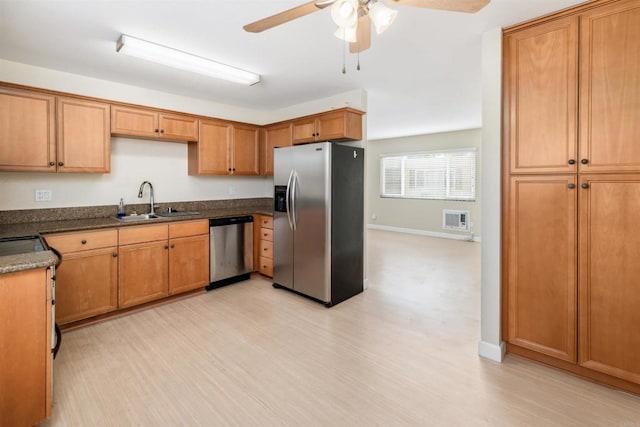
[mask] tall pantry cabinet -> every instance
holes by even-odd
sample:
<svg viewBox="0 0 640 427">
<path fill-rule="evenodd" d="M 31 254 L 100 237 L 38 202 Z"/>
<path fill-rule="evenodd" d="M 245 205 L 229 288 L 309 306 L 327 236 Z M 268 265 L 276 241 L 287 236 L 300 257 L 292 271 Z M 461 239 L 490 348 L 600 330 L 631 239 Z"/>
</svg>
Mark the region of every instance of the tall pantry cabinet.
<svg viewBox="0 0 640 427">
<path fill-rule="evenodd" d="M 546 18 L 505 30 L 503 44 L 503 193 L 503 244 L 504 248 L 503 299 L 504 332 L 509 351 L 533 357 L 565 368 L 598 380 L 621 385 L 620 379 L 630 383 L 627 388 L 639 391 L 640 377 L 640 229 L 636 224 L 640 207 L 640 0 L 597 1 Z"/>
</svg>

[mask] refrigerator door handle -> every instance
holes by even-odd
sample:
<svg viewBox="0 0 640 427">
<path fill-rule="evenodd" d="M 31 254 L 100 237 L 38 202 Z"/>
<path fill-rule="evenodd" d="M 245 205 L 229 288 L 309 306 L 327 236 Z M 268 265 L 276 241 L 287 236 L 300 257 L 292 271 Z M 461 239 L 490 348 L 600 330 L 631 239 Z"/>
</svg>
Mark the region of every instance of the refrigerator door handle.
<svg viewBox="0 0 640 427">
<path fill-rule="evenodd" d="M 288 179 L 286 192 L 285 196 L 286 210 L 287 217 L 290 229 L 294 231 L 294 227 L 292 221 L 291 214 L 291 210 L 292 204 L 290 201 L 291 197 L 291 193 L 293 182 L 292 182 L 294 174 L 294 170 L 292 168 Z"/>
<path fill-rule="evenodd" d="M 297 210 L 296 194 L 298 191 L 298 177 L 297 172 L 294 168 L 293 174 L 292 189 L 292 214 L 293 230 L 295 231 L 297 227 L 297 222 L 298 217 Z"/>
</svg>

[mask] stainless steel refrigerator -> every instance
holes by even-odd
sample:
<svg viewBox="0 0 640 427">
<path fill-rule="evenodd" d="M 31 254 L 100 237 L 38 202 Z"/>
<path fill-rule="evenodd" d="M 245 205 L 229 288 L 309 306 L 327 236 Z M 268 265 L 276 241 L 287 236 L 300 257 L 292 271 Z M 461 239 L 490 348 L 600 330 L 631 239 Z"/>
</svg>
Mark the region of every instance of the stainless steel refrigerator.
<svg viewBox="0 0 640 427">
<path fill-rule="evenodd" d="M 329 307 L 363 291 L 363 220 L 364 149 L 324 142 L 274 149 L 274 230 L 273 245 L 274 287 L 283 287 L 317 300 Z"/>
</svg>

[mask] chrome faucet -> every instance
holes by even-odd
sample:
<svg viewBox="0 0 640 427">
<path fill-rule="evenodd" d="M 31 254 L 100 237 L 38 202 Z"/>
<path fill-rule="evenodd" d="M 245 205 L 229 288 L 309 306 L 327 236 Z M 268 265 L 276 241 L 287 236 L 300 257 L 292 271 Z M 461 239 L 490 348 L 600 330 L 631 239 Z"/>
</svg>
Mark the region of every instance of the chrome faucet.
<svg viewBox="0 0 640 427">
<path fill-rule="evenodd" d="M 154 192 L 152 184 L 148 181 L 144 181 L 140 186 L 138 195 L 138 199 L 143 197 L 143 192 L 145 184 L 148 184 L 150 191 L 150 214 L 155 214 L 154 207 Z"/>
</svg>

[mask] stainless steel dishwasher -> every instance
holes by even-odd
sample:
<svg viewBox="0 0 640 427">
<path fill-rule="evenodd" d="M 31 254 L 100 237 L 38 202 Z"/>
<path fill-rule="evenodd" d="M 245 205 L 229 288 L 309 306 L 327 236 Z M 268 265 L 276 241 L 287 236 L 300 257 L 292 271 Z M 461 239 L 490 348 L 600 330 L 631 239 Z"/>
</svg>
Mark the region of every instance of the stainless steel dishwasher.
<svg viewBox="0 0 640 427">
<path fill-rule="evenodd" d="M 210 219 L 210 283 L 207 287 L 208 290 L 250 278 L 250 274 L 253 270 L 253 216 L 239 216 L 234 217 Z"/>
</svg>

